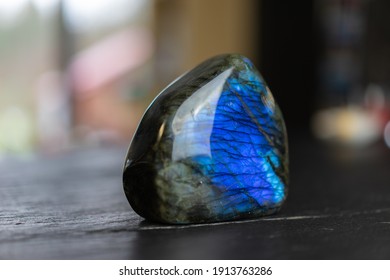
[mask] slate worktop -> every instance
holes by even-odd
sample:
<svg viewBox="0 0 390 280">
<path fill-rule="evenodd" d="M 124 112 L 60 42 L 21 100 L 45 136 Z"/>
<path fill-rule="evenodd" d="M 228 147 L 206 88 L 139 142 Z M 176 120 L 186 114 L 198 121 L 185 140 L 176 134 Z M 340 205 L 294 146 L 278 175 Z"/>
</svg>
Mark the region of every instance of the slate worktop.
<svg viewBox="0 0 390 280">
<path fill-rule="evenodd" d="M 316 141 L 303 132 L 290 136 L 291 183 L 287 203 L 279 214 L 259 219 L 215 224 L 184 226 L 171 226 L 149 223 L 135 214 L 130 207 L 123 193 L 121 180 L 122 166 L 127 147 L 78 148 L 54 157 L 39 155 L 29 159 L 8 158 L 0 160 L 0 259 L 390 259 L 390 150 L 381 142 L 365 148 L 332 147 Z"/>
</svg>

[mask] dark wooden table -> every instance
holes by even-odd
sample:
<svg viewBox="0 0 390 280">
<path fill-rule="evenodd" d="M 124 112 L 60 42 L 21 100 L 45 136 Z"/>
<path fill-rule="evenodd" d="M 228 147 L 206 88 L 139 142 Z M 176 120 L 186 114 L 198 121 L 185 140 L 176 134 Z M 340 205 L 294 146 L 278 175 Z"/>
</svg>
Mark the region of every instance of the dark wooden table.
<svg viewBox="0 0 390 280">
<path fill-rule="evenodd" d="M 39 156 L 28 160 L 9 158 L 0 160 L 0 259 L 7 259 L 390 259 L 390 151 L 381 143 L 362 149 L 333 148 L 317 142 L 302 134 L 290 135 L 291 167 L 291 181 L 289 197 L 285 206 L 279 214 L 259 219 L 215 224 L 184 226 L 168 226 L 146 222 L 132 211 L 122 191 L 121 174 L 126 147 L 107 147 L 78 149 L 56 157 Z"/>
</svg>

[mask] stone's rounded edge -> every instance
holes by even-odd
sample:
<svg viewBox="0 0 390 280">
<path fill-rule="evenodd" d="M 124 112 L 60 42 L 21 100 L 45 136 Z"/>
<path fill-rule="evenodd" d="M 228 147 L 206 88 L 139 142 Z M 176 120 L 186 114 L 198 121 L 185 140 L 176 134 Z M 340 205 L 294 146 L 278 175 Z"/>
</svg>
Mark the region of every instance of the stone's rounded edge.
<svg viewBox="0 0 390 280">
<path fill-rule="evenodd" d="M 290 162 L 289 155 L 289 147 L 288 134 L 286 125 L 283 114 L 277 102 L 277 100 L 275 100 L 275 107 L 278 112 L 276 115 L 280 117 L 279 118 L 278 121 L 281 128 L 281 134 L 283 141 L 280 146 L 283 148 L 283 153 L 281 156 L 283 160 L 283 170 L 284 172 L 281 177 L 284 181 L 284 198 L 281 204 L 281 206 L 283 205 L 289 193 L 290 176 L 289 163 Z"/>
<path fill-rule="evenodd" d="M 154 189 L 152 188 L 153 182 L 151 182 L 153 175 L 154 170 L 146 164 L 137 164 L 135 165 L 130 165 L 126 167 L 123 173 L 123 186 L 126 197 L 129 203 L 135 212 L 146 219 L 155 220 L 157 215 L 156 204 L 154 203 L 156 196 Z"/>
<path fill-rule="evenodd" d="M 284 119 L 283 115 L 278 105 L 277 105 L 280 112 L 282 127 L 283 125 L 283 131 L 284 141 L 283 145 L 285 150 L 284 151 L 283 160 L 284 158 L 285 177 L 285 195 L 284 199 L 285 201 L 287 197 L 289 192 L 290 177 L 289 174 L 290 174 L 289 165 L 290 160 L 289 157 L 289 149 L 288 134 L 286 125 Z"/>
</svg>

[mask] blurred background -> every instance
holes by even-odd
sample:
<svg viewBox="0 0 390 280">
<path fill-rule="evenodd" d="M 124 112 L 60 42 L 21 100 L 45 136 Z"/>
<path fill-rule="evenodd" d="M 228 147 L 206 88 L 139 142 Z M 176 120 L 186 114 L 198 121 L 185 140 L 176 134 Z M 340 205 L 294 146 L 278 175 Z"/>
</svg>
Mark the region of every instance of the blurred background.
<svg viewBox="0 0 390 280">
<path fill-rule="evenodd" d="M 144 111 L 154 97 L 172 80 L 211 56 L 222 53 L 242 53 L 255 63 L 269 85 L 284 114 L 290 138 L 302 132 L 331 145 L 361 149 L 375 145 L 390 146 L 390 2 L 385 0 L 324 0 L 284 2 L 265 0 L 112 0 L 87 1 L 67 0 L 0 0 L 0 159 L 12 155 L 28 157 L 36 153 L 57 154 L 79 146 L 120 145 L 128 144 Z"/>
</svg>

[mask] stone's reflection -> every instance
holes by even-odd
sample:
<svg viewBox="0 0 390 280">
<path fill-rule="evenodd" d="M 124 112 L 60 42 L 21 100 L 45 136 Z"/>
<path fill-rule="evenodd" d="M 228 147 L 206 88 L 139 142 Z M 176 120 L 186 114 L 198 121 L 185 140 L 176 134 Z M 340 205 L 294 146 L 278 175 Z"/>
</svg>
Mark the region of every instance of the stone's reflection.
<svg viewBox="0 0 390 280">
<path fill-rule="evenodd" d="M 133 242 L 132 250 L 130 252 L 129 259 L 240 259 L 268 259 L 277 258 L 278 254 L 281 250 L 285 250 L 286 242 L 289 239 L 288 234 L 288 228 L 279 221 L 273 222 L 257 220 L 253 221 L 220 223 L 196 226 L 168 226 L 146 222 L 140 223 L 140 230 L 136 232 L 136 236 Z"/>
<path fill-rule="evenodd" d="M 278 211 L 286 199 L 288 179 L 288 154 L 286 130 L 281 112 L 264 80 L 249 60 L 241 55 L 221 55 L 208 60 L 181 77 L 160 93 L 147 110 L 135 134 L 127 155 L 123 176 L 123 184 L 128 201 L 137 213 L 147 219 L 164 223 L 180 224 L 216 222 L 257 217 L 274 213 Z"/>
</svg>

